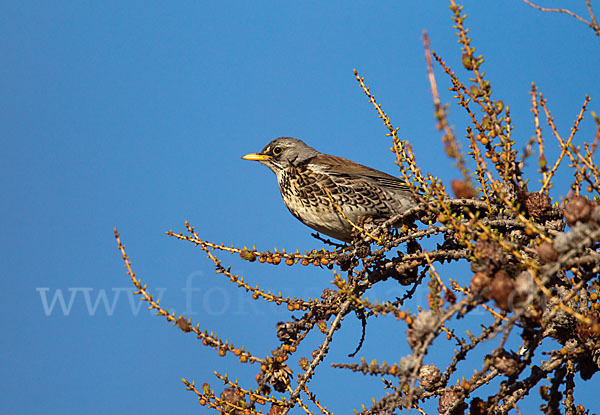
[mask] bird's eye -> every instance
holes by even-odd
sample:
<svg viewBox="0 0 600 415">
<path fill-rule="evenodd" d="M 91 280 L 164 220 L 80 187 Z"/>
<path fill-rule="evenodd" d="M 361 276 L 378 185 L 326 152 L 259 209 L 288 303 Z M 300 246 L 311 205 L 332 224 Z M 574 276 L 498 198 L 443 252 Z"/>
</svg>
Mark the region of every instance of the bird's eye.
<svg viewBox="0 0 600 415">
<path fill-rule="evenodd" d="M 274 147 L 272 151 L 272 154 L 275 156 L 277 156 L 281 154 L 283 150 L 282 149 L 281 147 Z"/>
</svg>

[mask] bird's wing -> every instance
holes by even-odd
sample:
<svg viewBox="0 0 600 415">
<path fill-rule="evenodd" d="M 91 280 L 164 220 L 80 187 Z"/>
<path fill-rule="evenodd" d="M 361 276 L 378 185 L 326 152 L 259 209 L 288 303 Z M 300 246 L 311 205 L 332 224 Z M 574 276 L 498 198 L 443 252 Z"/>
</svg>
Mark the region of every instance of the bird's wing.
<svg viewBox="0 0 600 415">
<path fill-rule="evenodd" d="M 323 172 L 336 177 L 352 179 L 364 181 L 380 187 L 386 188 L 390 190 L 402 190 L 407 191 L 411 188 L 400 179 L 380 171 L 341 157 L 323 154 L 320 154 L 310 159 L 309 163 L 315 167 L 323 170 Z"/>
</svg>

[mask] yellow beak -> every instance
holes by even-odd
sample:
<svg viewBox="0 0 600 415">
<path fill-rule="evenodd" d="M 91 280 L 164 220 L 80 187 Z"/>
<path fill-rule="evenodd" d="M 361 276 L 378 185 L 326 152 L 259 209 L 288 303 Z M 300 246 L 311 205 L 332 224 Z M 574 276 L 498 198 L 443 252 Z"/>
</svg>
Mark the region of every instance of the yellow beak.
<svg viewBox="0 0 600 415">
<path fill-rule="evenodd" d="M 253 153 L 249 154 L 242 156 L 242 159 L 246 160 L 255 161 L 262 161 L 270 159 L 272 157 L 269 155 L 262 154 L 256 153 Z"/>
</svg>

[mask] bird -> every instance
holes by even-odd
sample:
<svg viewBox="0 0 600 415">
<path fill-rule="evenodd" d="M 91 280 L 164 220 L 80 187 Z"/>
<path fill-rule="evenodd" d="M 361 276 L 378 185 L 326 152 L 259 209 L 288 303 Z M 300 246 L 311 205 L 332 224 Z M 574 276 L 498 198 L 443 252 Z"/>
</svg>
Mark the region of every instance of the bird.
<svg viewBox="0 0 600 415">
<path fill-rule="evenodd" d="M 356 225 L 360 219 L 372 218 L 374 223 L 380 223 L 407 210 L 415 205 L 410 188 L 405 182 L 396 177 L 341 157 L 321 153 L 300 140 L 292 137 L 278 137 L 270 142 L 258 153 L 252 153 L 242 156 L 243 160 L 257 161 L 268 167 L 276 175 L 282 199 L 291 214 L 306 225 L 320 233 L 344 242 L 351 242 L 354 227 L 349 221 Z"/>
</svg>

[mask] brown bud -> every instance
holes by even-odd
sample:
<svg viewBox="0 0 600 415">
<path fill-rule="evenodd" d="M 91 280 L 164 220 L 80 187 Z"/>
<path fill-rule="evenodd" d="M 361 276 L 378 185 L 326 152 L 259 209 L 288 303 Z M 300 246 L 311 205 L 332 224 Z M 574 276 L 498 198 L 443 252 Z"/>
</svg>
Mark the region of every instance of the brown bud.
<svg viewBox="0 0 600 415">
<path fill-rule="evenodd" d="M 579 221 L 583 222 L 587 222 L 589 220 L 594 206 L 589 200 L 584 197 L 579 195 L 575 195 L 569 200 L 565 206 L 564 211 L 564 215 L 568 225 L 572 226 Z"/>
<path fill-rule="evenodd" d="M 483 94 L 481 90 L 475 85 L 473 85 L 470 87 L 470 91 L 473 96 L 478 97 L 482 96 Z"/>
<path fill-rule="evenodd" d="M 470 54 L 466 53 L 463 53 L 462 58 L 462 63 L 466 70 L 473 70 L 475 66 L 474 62 L 474 58 Z"/>
<path fill-rule="evenodd" d="M 481 127 L 486 130 L 489 129 L 491 122 L 490 117 L 487 115 L 485 115 L 482 119 L 481 123 Z"/>
<path fill-rule="evenodd" d="M 309 362 L 307 358 L 306 357 L 302 357 L 299 361 L 299 366 L 304 370 L 308 369 L 309 365 Z"/>
<path fill-rule="evenodd" d="M 220 398 L 224 401 L 239 407 L 245 407 L 246 403 L 244 395 L 240 392 L 233 388 L 227 388 L 221 393 Z"/>
<path fill-rule="evenodd" d="M 240 253 L 240 258 L 252 262 L 256 261 L 256 256 L 253 252 L 248 249 L 242 249 Z"/>
<path fill-rule="evenodd" d="M 451 304 L 455 304 L 456 302 L 456 296 L 453 291 L 447 290 L 446 291 L 444 297 L 447 302 Z"/>
<path fill-rule="evenodd" d="M 554 262 L 558 259 L 559 255 L 555 249 L 552 243 L 547 241 L 545 241 L 538 245 L 537 250 L 538 255 L 540 260 L 543 264 Z"/>
<path fill-rule="evenodd" d="M 477 397 L 473 399 L 472 400 L 470 406 L 470 411 L 469 415 L 482 415 L 487 414 L 487 406 L 485 402 L 481 399 Z"/>
<path fill-rule="evenodd" d="M 587 317 L 590 317 L 591 323 L 582 322 L 577 325 L 577 335 L 580 340 L 584 342 L 590 339 L 594 339 L 600 337 L 600 313 L 596 312 L 588 313 Z"/>
<path fill-rule="evenodd" d="M 496 272 L 490 285 L 490 295 L 494 300 L 498 307 L 504 310 L 508 310 L 509 303 L 511 294 L 515 285 L 508 275 L 505 270 L 501 270 Z"/>
<path fill-rule="evenodd" d="M 451 181 L 451 187 L 454 194 L 456 198 L 473 199 L 477 197 L 477 194 L 470 183 L 463 180 L 455 179 Z"/>
<path fill-rule="evenodd" d="M 457 155 L 457 150 L 456 146 L 447 144 L 445 147 L 445 151 L 447 155 L 451 158 L 455 158 Z"/>
<path fill-rule="evenodd" d="M 463 379 L 460 383 L 460 385 L 464 390 L 468 392 L 471 389 L 472 385 L 465 379 Z"/>
<path fill-rule="evenodd" d="M 268 415 L 280 415 L 284 413 L 286 408 L 287 407 L 279 405 L 273 404 L 272 405 L 270 408 Z"/>
<path fill-rule="evenodd" d="M 176 323 L 181 330 L 185 332 L 190 332 L 191 330 L 191 328 L 186 318 L 182 316 L 177 320 L 177 322 Z"/>
<path fill-rule="evenodd" d="M 478 272 L 473 275 L 470 285 L 470 288 L 472 292 L 480 295 L 487 296 L 490 290 L 489 286 L 491 282 L 491 278 L 487 274 L 483 272 Z"/>
</svg>

